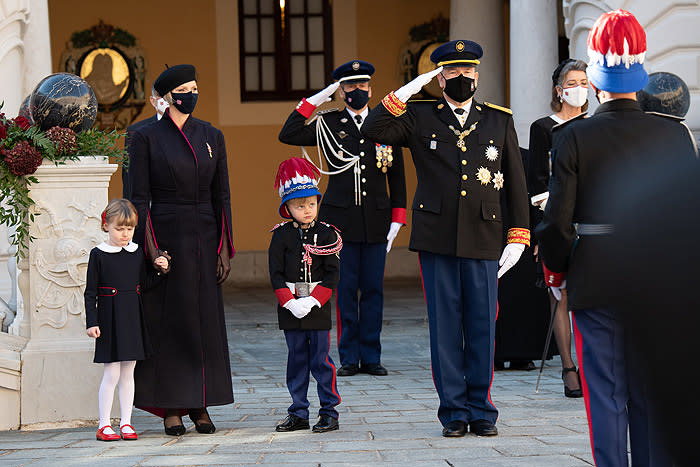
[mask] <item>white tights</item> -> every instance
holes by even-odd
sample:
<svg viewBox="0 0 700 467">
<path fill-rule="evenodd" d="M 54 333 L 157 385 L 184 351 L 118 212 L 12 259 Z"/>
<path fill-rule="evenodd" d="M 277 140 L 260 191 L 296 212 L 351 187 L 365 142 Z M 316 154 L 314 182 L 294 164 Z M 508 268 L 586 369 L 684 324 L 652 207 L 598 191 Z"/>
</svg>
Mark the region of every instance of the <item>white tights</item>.
<svg viewBox="0 0 700 467">
<path fill-rule="evenodd" d="M 104 375 L 99 390 L 99 428 L 110 425 L 110 416 L 114 395 L 115 388 L 119 383 L 119 398 L 121 417 L 120 426 L 127 424 L 131 424 L 131 418 L 134 395 L 134 372 L 136 361 L 109 362 L 104 364 Z"/>
</svg>

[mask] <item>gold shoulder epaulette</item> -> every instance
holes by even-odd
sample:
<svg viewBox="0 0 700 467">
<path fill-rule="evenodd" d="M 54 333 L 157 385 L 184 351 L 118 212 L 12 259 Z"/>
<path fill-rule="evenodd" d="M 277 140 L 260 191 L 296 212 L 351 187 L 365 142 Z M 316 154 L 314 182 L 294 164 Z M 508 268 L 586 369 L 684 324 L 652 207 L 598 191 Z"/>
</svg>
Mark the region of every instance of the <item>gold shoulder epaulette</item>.
<svg viewBox="0 0 700 467">
<path fill-rule="evenodd" d="M 670 119 L 679 122 L 681 122 L 685 120 L 685 118 L 669 114 L 653 111 L 645 111 L 646 114 L 654 115 Z"/>
<path fill-rule="evenodd" d="M 279 228 L 280 227 L 288 223 L 290 221 L 283 221 L 283 222 L 276 224 L 271 230 L 270 228 L 270 232 L 272 232 Z"/>
<path fill-rule="evenodd" d="M 327 109 L 318 111 L 317 110 L 316 115 L 321 115 L 330 113 L 337 112 L 341 110 L 340 108 L 330 108 L 332 109 Z"/>
<path fill-rule="evenodd" d="M 563 122 L 555 125 L 552 127 L 552 131 L 555 131 L 560 129 L 564 127 L 570 123 L 577 120 L 585 118 L 587 114 L 588 113 L 584 112 L 579 115 Z"/>
<path fill-rule="evenodd" d="M 494 104 L 488 102 L 484 102 L 484 105 L 488 106 L 488 107 L 496 109 L 506 113 L 512 115 L 512 110 L 508 108 L 504 107 Z"/>
</svg>

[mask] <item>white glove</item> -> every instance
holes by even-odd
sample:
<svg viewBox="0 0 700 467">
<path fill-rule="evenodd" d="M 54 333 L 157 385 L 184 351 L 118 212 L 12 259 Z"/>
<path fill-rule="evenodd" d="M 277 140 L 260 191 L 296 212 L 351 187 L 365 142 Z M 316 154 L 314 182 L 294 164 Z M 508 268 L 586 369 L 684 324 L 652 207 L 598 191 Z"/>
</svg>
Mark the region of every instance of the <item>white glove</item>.
<svg viewBox="0 0 700 467">
<path fill-rule="evenodd" d="M 499 262 L 498 278 L 502 277 L 505 273 L 517 263 L 525 248 L 525 245 L 521 243 L 510 243 L 505 246 Z"/>
<path fill-rule="evenodd" d="M 311 296 L 306 296 L 308 297 L 304 297 L 297 299 L 297 301 L 304 309 L 306 311 L 304 315 L 308 314 L 314 306 L 318 306 L 320 309 L 321 305 L 320 302 L 315 298 Z"/>
<path fill-rule="evenodd" d="M 557 301 L 561 301 L 562 295 L 562 290 L 566 288 L 566 280 L 563 280 L 560 286 L 558 287 L 550 287 L 552 294 L 555 298 Z"/>
<path fill-rule="evenodd" d="M 433 78 L 443 70 L 443 66 L 431 71 L 420 75 L 393 93 L 400 101 L 406 103 L 411 96 L 417 93 L 426 85 L 431 82 Z"/>
<path fill-rule="evenodd" d="M 386 251 L 387 253 L 391 250 L 392 244 L 398 233 L 403 224 L 396 222 L 391 222 L 389 231 L 387 235 L 387 244 Z"/>
<path fill-rule="evenodd" d="M 340 82 L 335 82 L 328 86 L 324 89 L 318 93 L 306 99 L 307 102 L 317 107 L 322 104 L 331 100 L 331 97 L 339 87 Z"/>
<path fill-rule="evenodd" d="M 292 299 L 283 305 L 283 307 L 289 310 L 295 317 L 300 319 L 307 315 L 310 311 L 310 309 L 303 305 L 305 304 L 300 303 L 300 299 Z"/>
</svg>

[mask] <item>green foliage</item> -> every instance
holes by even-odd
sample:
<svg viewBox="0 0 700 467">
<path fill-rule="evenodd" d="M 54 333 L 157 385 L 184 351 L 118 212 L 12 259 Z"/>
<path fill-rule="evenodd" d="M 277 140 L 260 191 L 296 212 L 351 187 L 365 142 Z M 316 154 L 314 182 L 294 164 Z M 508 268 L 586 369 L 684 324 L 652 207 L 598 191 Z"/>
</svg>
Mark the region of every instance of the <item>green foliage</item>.
<svg viewBox="0 0 700 467">
<path fill-rule="evenodd" d="M 22 141 L 26 141 L 41 153 L 45 164 L 48 160 L 56 165 L 63 164 L 69 160 L 76 160 L 81 156 L 108 156 L 124 167 L 128 159 L 126 151 L 122 149 L 119 140 L 125 136 L 115 130 L 105 131 L 90 129 L 76 134 L 77 150 L 73 153 L 58 152 L 56 144 L 35 124 L 24 130 L 19 123 L 20 118 L 9 120 L 0 112 L 0 223 L 16 229 L 11 238 L 11 244 L 17 247 L 17 256 L 24 257 L 29 243 L 34 239 L 30 234 L 30 225 L 38 214 L 30 212 L 34 202 L 30 196 L 30 186 L 39 182 L 33 175 L 15 175 L 6 161 L 6 152 Z"/>
</svg>

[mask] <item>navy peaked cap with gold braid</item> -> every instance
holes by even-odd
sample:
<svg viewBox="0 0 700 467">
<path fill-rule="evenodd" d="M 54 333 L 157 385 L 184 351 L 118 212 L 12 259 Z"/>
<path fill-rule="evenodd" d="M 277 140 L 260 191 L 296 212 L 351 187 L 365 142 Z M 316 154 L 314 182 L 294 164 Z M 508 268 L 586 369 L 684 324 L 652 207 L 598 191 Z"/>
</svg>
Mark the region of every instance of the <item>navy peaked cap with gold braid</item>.
<svg viewBox="0 0 700 467">
<path fill-rule="evenodd" d="M 430 56 L 431 61 L 438 66 L 455 66 L 476 65 L 480 64 L 479 60 L 483 55 L 483 49 L 478 43 L 467 40 L 454 40 L 443 44 L 435 49 Z"/>
<path fill-rule="evenodd" d="M 371 63 L 361 60 L 353 60 L 341 65 L 332 72 L 332 78 L 341 82 L 349 82 L 366 81 L 370 80 L 371 75 L 375 72 L 375 68 Z"/>
</svg>

